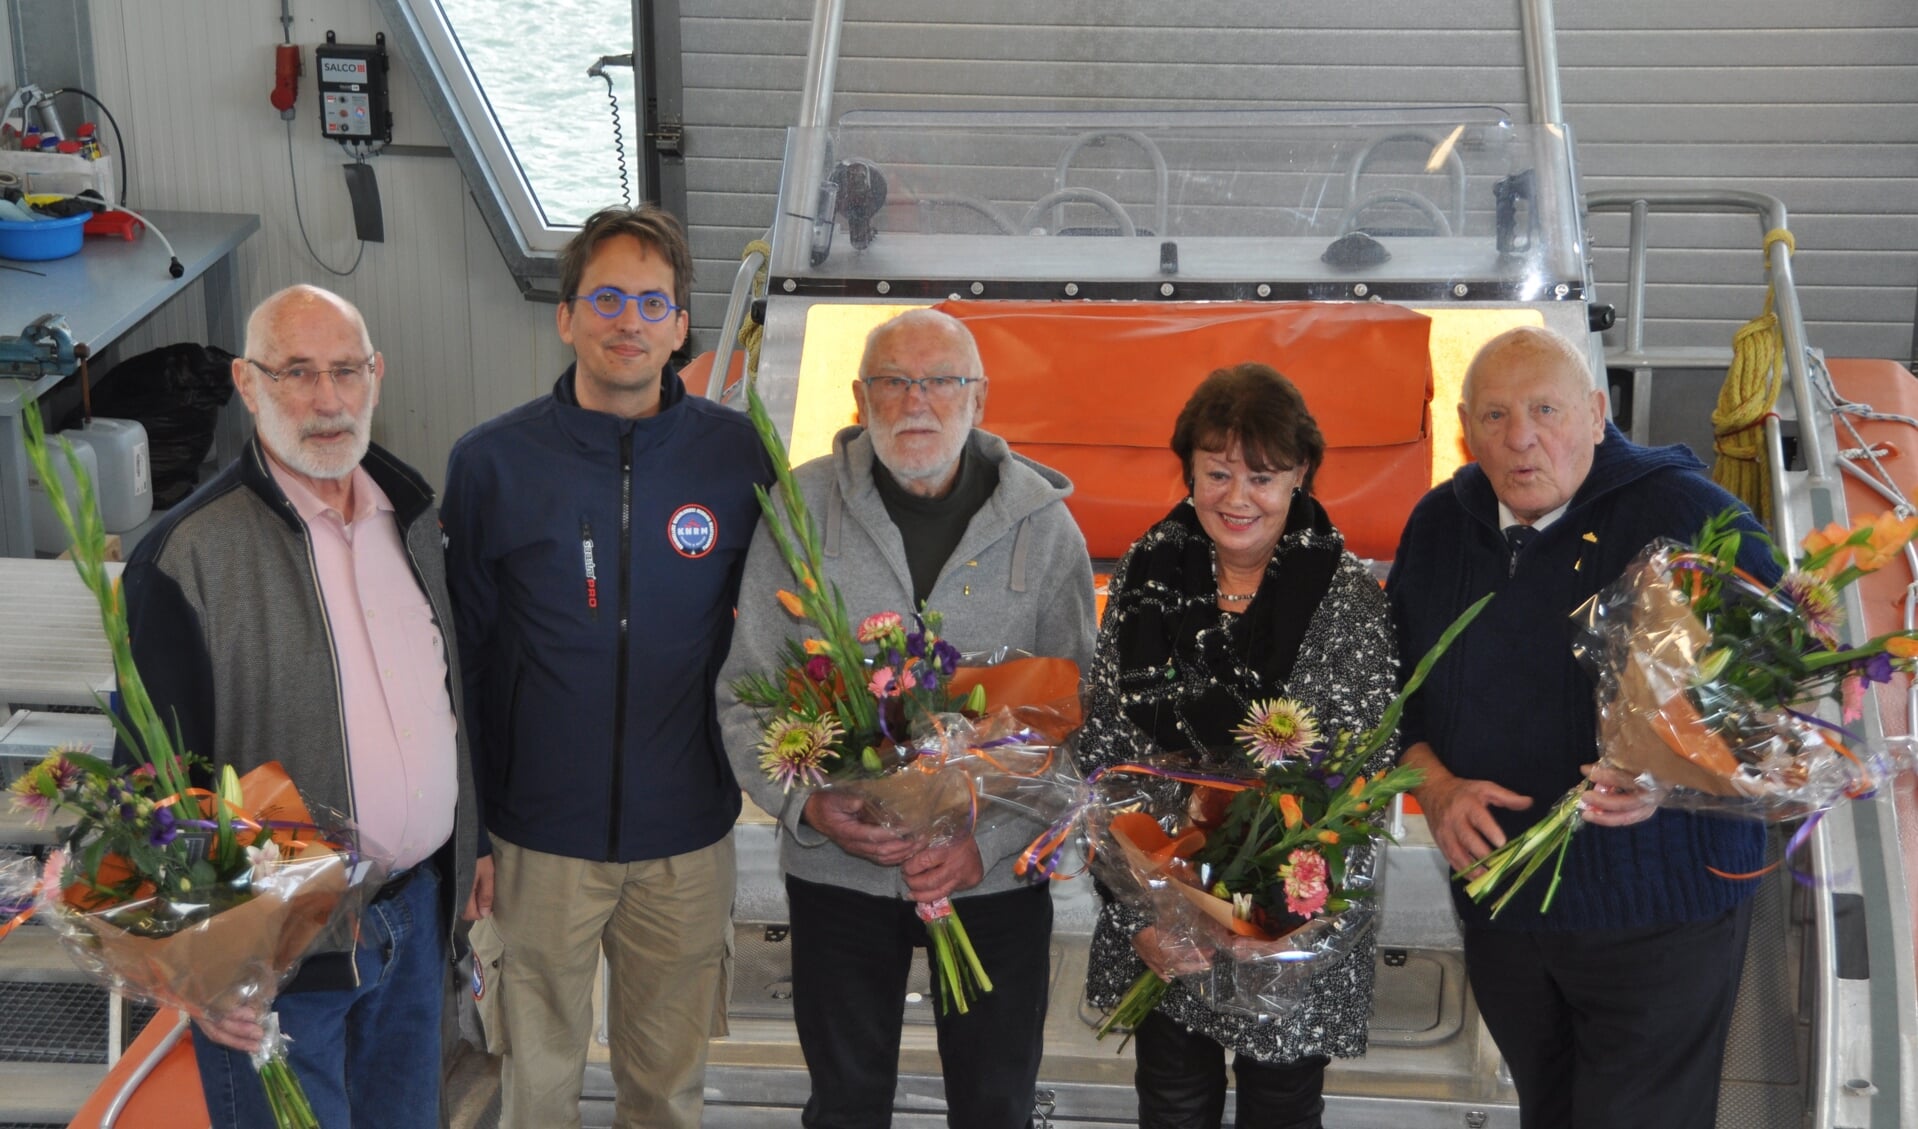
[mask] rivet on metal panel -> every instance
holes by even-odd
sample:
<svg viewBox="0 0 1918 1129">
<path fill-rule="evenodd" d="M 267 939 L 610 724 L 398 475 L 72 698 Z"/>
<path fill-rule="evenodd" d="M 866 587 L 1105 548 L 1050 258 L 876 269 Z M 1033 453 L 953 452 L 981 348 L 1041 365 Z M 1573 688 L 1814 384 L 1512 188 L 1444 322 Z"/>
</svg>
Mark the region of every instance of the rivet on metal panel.
<svg viewBox="0 0 1918 1129">
<path fill-rule="evenodd" d="M 794 292 L 797 288 L 797 283 L 793 278 L 788 278 L 783 281 L 782 286 L 785 292 L 790 293 Z"/>
<path fill-rule="evenodd" d="M 882 295 L 889 294 L 892 288 L 888 281 L 882 280 L 877 282 L 875 288 L 877 292 Z"/>
<path fill-rule="evenodd" d="M 1560 283 L 1555 285 L 1553 292 L 1555 297 L 1559 299 L 1563 299 L 1569 294 L 1570 288 L 1568 284 L 1564 283 Z"/>
<path fill-rule="evenodd" d="M 976 296 L 984 293 L 985 287 L 982 282 L 975 281 L 970 285 L 970 292 Z"/>
<path fill-rule="evenodd" d="M 1080 288 L 1075 282 L 1067 282 L 1064 287 L 1064 293 L 1069 297 L 1077 296 Z"/>
<path fill-rule="evenodd" d="M 1367 284 L 1361 282 L 1353 284 L 1352 291 L 1354 296 L 1362 298 L 1367 296 L 1370 292 Z"/>
<path fill-rule="evenodd" d="M 1465 298 L 1469 292 L 1467 284 L 1460 282 L 1454 284 L 1451 291 L 1454 297 L 1459 298 Z"/>
<path fill-rule="evenodd" d="M 1465 1113 L 1463 1119 L 1466 1129 L 1482 1129 L 1488 1123 L 1488 1115 L 1485 1111 L 1477 1110 L 1470 1110 Z"/>
<path fill-rule="evenodd" d="M 1271 295 L 1272 289 L 1269 284 L 1261 283 L 1256 288 L 1255 292 L 1259 298 L 1266 298 Z"/>
<path fill-rule="evenodd" d="M 1159 289 L 1162 296 L 1169 297 L 1173 295 L 1175 289 L 1172 283 L 1162 283 Z"/>
</svg>

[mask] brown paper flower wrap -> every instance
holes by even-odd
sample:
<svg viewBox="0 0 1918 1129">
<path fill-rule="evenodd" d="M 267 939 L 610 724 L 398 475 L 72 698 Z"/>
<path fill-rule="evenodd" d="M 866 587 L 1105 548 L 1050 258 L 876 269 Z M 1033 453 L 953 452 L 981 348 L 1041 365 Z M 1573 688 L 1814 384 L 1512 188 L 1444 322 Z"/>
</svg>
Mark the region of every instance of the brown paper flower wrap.
<svg viewBox="0 0 1918 1129">
<path fill-rule="evenodd" d="M 1918 519 L 1882 515 L 1848 529 L 1834 524 L 1807 537 L 1796 560 L 1770 545 L 1782 579 L 1768 586 L 1738 566 L 1740 543 L 1763 535 L 1740 528 L 1741 512 L 1733 509 L 1708 521 L 1691 546 L 1657 540 L 1573 615 L 1579 626 L 1574 652 L 1594 678 L 1600 763 L 1630 773 L 1660 806 L 1775 822 L 1816 815 L 1842 801 L 1868 796 L 1914 763 L 1909 741 L 1871 742 L 1847 725 L 1860 718 L 1869 687 L 1911 670 L 1918 632 L 1847 633 L 1841 592 L 1858 578 L 1900 556 L 1918 530 Z M 1457 875 L 1474 900 L 1490 900 L 1495 917 L 1526 882 L 1550 864 L 1553 884 L 1541 901 L 1541 913 L 1551 906 L 1590 782 L 1570 789 L 1539 822 Z M 1765 873 L 1714 874 L 1748 880 Z"/>
</svg>

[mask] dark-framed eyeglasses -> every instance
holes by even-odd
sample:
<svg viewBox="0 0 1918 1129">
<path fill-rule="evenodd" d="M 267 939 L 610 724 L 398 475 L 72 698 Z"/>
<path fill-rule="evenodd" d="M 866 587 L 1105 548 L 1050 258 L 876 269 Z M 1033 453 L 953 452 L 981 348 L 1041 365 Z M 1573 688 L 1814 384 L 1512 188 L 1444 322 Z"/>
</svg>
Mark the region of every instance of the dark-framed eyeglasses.
<svg viewBox="0 0 1918 1129">
<path fill-rule="evenodd" d="M 676 304 L 662 291 L 650 291 L 639 294 L 631 294 L 610 286 L 603 286 L 587 294 L 573 295 L 568 301 L 584 301 L 600 316 L 609 320 L 619 317 L 629 302 L 636 304 L 640 315 L 646 321 L 656 323 L 664 320 L 682 308 Z"/>
<path fill-rule="evenodd" d="M 317 388 L 322 375 L 329 376 L 336 387 L 343 391 L 353 391 L 365 386 L 370 379 L 378 354 L 376 353 L 355 365 L 318 366 L 302 364 L 276 370 L 252 358 L 242 358 L 276 383 L 302 390 L 311 390 Z"/>
<path fill-rule="evenodd" d="M 904 399 L 915 386 L 922 389 L 929 400 L 951 400 L 971 383 L 982 382 L 985 378 L 953 375 L 937 375 L 917 378 L 897 376 L 878 376 L 860 378 L 876 401 L 888 402 Z"/>
</svg>

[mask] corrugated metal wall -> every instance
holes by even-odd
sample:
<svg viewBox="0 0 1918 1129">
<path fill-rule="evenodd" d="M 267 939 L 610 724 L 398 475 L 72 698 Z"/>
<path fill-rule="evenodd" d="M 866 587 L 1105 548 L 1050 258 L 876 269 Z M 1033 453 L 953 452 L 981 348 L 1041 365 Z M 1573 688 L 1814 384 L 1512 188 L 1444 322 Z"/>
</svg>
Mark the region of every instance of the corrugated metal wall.
<svg viewBox="0 0 1918 1129">
<path fill-rule="evenodd" d="M 1768 0 L 1617 0 L 1557 5 L 1563 98 L 1579 146 L 1584 188 L 1726 186 L 1770 193 L 1786 201 L 1800 250 L 1795 267 L 1814 341 L 1836 355 L 1912 357 L 1918 270 L 1918 9 L 1910 0 L 1854 0 L 1830 6 Z M 1460 0 L 1396 5 L 1238 0 L 1172 6 L 1152 0 L 979 0 L 963 5 L 923 0 L 850 0 L 836 112 L 859 108 L 1267 108 L 1491 102 L 1526 116 L 1516 6 L 1511 0 Z M 691 199 L 703 286 L 718 290 L 732 278 L 732 255 L 771 220 L 783 128 L 794 117 L 811 5 L 802 0 L 682 0 Z M 1721 344 L 1763 304 L 1759 233 L 1753 221 L 1688 217 L 1655 222 L 1648 307 L 1653 344 Z M 1603 216 L 1595 223 L 1596 270 L 1610 300 L 1623 303 L 1625 219 Z M 1356 18 L 1376 22 L 1366 35 L 1348 30 Z"/>
<path fill-rule="evenodd" d="M 1812 5 L 1775 0 L 1616 0 L 1558 6 L 1564 98 L 1580 147 L 1584 187 L 1723 185 L 1771 192 L 1789 203 L 1800 248 L 1796 266 L 1814 341 L 1836 355 L 1911 356 L 1918 287 L 1918 10 L 1909 0 Z M 301 279 L 335 287 L 362 305 L 390 367 L 377 435 L 437 480 L 452 441 L 468 427 L 543 390 L 564 361 L 548 307 L 521 300 L 451 160 L 387 157 L 378 163 L 390 242 L 371 246 L 357 275 L 335 280 L 306 256 L 294 218 L 284 128 L 267 103 L 280 6 L 268 0 L 91 0 L 99 94 L 115 107 L 133 149 L 135 203 L 155 208 L 259 212 L 264 228 L 239 251 L 240 279 L 249 300 Z M 1441 0 L 1403 5 L 1227 0 L 1178 6 L 1144 0 L 851 1 L 837 107 L 1259 107 L 1489 101 L 1525 113 L 1513 0 Z M 741 247 L 770 223 L 783 140 L 802 82 L 810 0 L 682 0 L 690 220 L 700 280 L 694 323 L 709 345 Z M 1653 253 L 1653 343 L 1722 343 L 1763 301 L 1755 224 L 1689 218 L 1655 225 L 1654 234 L 1677 249 Z M 329 263 L 349 263 L 355 247 L 336 149 L 317 134 L 309 75 L 293 139 L 308 232 Z M 382 30 L 368 0 L 295 0 L 295 41 L 310 48 L 330 28 L 350 43 Z M 413 85 L 395 62 L 397 142 L 442 145 Z M 1596 224 L 1597 270 L 1622 302 L 1624 220 Z M 199 336 L 199 311 L 187 301 L 136 334 L 133 346 Z M 1362 36 L 1344 29 L 1360 14 L 1380 25 Z"/>
</svg>

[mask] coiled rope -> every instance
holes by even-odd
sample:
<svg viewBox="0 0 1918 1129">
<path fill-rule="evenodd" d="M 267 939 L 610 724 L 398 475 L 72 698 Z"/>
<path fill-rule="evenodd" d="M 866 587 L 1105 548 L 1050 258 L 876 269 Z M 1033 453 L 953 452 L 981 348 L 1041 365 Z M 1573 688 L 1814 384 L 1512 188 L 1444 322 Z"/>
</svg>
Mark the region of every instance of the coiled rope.
<svg viewBox="0 0 1918 1129">
<path fill-rule="evenodd" d="M 747 354 L 742 378 L 749 383 L 756 379 L 765 327 L 750 316 L 742 318 L 737 335 L 738 344 Z M 755 275 L 748 300 L 749 304 L 765 297 L 770 263 L 771 247 L 765 239 L 756 239 L 746 245 L 742 253 L 742 261 L 756 252 L 764 256 L 762 263 Z M 724 381 L 725 373 L 718 378 Z"/>
<path fill-rule="evenodd" d="M 1762 314 L 1738 329 L 1733 338 L 1733 358 L 1712 416 L 1716 459 L 1711 478 L 1747 504 L 1766 527 L 1772 524 L 1770 470 L 1764 454 L 1764 422 L 1773 411 L 1783 383 L 1784 337 L 1774 310 L 1775 288 L 1770 279 L 1770 251 L 1773 243 L 1783 243 L 1788 254 L 1796 250 L 1790 231 L 1780 228 L 1766 233 L 1763 244 L 1768 280 Z"/>
</svg>

